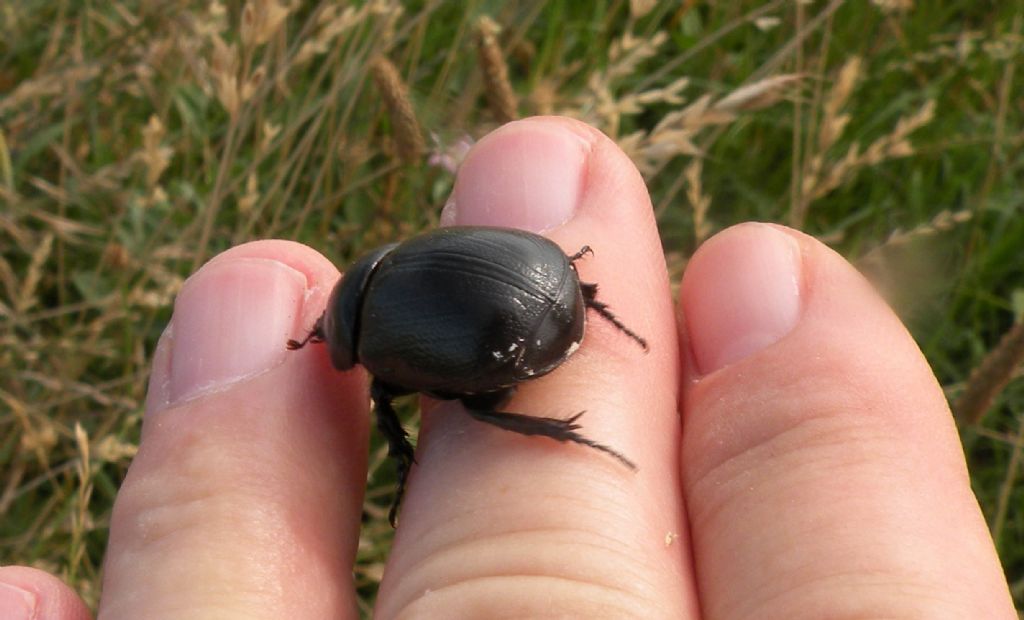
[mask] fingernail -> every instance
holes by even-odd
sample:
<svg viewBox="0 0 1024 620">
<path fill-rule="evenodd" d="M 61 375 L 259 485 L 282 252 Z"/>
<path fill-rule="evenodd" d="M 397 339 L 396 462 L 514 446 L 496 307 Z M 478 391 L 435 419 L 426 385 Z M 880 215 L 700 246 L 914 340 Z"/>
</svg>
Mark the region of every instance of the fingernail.
<svg viewBox="0 0 1024 620">
<path fill-rule="evenodd" d="M 570 129 L 565 123 L 551 119 L 528 119 L 507 124 L 484 138 L 473 147 L 460 167 L 452 196 L 442 216 L 443 224 L 505 226 L 540 232 L 556 227 L 572 218 L 583 191 L 588 157 L 591 145 L 588 139 Z"/>
<path fill-rule="evenodd" d="M 175 405 L 209 392 L 218 391 L 238 381 L 267 371 L 283 362 L 287 353 L 285 344 L 297 331 L 306 289 L 306 278 L 302 273 L 278 261 L 259 258 L 227 258 L 207 263 L 185 283 L 176 301 L 170 331 L 170 363 L 165 365 L 169 376 L 167 380 L 167 406 Z"/>
<path fill-rule="evenodd" d="M 12 585 L 0 582 L 0 618 L 7 620 L 31 620 L 34 616 L 38 601 L 37 595 Z"/>
<path fill-rule="evenodd" d="M 740 360 L 778 341 L 793 329 L 800 317 L 802 284 L 800 251 L 796 240 L 783 232 L 765 224 L 744 224 L 724 231 L 704 244 L 691 260 L 683 284 L 683 308 L 691 348 L 700 374 L 707 374 Z"/>
</svg>

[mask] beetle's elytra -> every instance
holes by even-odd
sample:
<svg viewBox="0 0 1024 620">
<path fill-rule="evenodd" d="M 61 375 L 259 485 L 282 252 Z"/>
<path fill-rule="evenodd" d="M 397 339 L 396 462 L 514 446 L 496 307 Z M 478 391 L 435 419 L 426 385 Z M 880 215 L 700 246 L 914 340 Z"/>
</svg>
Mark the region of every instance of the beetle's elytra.
<svg viewBox="0 0 1024 620">
<path fill-rule="evenodd" d="M 510 398 L 518 384 L 553 371 L 577 349 L 584 335 L 587 309 L 593 310 L 646 350 L 647 342 L 619 321 L 597 297 L 597 284 L 580 282 L 574 263 L 591 250 L 586 246 L 573 256 L 566 256 L 556 244 L 541 236 L 516 229 L 477 227 L 448 227 L 429 232 L 401 243 L 383 246 L 356 261 L 333 289 L 324 313 L 304 340 L 287 342 L 291 350 L 312 342 L 327 342 L 333 367 L 343 371 L 361 363 L 372 376 L 371 393 L 374 401 L 378 427 L 389 443 L 389 455 L 398 461 L 398 490 L 388 518 L 393 526 L 413 457 L 413 448 L 391 404 L 394 397 L 419 392 L 436 398 L 461 401 L 472 417 L 507 430 L 582 444 L 611 455 L 634 470 L 634 464 L 612 448 L 590 440 L 578 432 L 581 413 L 567 420 L 498 411 Z"/>
</svg>

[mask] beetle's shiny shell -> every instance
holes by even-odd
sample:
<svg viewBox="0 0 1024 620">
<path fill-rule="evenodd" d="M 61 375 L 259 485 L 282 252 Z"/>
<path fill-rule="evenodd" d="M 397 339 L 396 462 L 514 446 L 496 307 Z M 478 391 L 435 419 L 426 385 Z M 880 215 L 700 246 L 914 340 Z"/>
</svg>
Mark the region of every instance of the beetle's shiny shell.
<svg viewBox="0 0 1024 620">
<path fill-rule="evenodd" d="M 560 247 L 541 236 L 519 230 L 478 227 L 450 227 L 437 230 L 402 243 L 380 258 L 361 290 L 355 339 L 356 359 L 377 379 L 394 387 L 449 398 L 492 392 L 550 372 L 568 357 L 582 340 L 585 324 L 585 308 L 577 273 Z M 328 313 L 341 311 L 354 305 L 333 298 Z M 328 344 L 334 346 L 328 332 Z"/>
</svg>

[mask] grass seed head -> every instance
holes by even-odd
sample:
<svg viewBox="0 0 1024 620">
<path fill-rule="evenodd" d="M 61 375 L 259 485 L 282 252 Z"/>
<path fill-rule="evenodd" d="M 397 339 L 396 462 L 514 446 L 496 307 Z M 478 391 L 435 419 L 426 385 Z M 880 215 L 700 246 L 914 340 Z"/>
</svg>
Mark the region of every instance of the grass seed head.
<svg viewBox="0 0 1024 620">
<path fill-rule="evenodd" d="M 518 102 L 509 80 L 507 63 L 497 38 L 500 28 L 491 18 L 484 16 L 477 21 L 476 29 L 478 60 L 483 76 L 487 98 L 495 118 L 502 124 L 517 119 Z"/>
<path fill-rule="evenodd" d="M 756 111 L 773 105 L 782 100 L 792 87 L 800 82 L 804 76 L 800 74 L 786 74 L 769 77 L 738 88 L 714 104 L 716 110 L 735 113 Z"/>
<path fill-rule="evenodd" d="M 259 46 L 270 40 L 284 24 L 290 9 L 275 0 L 250 0 L 243 8 L 240 27 L 240 34 L 243 45 L 247 47 Z"/>
<path fill-rule="evenodd" d="M 996 346 L 971 373 L 966 383 L 964 390 L 953 406 L 954 415 L 960 424 L 978 424 L 991 408 L 993 402 L 1013 377 L 1015 371 L 1024 361 L 1024 322 L 1018 321 L 1007 331 Z"/>
<path fill-rule="evenodd" d="M 424 138 L 411 101 L 407 87 L 394 64 L 384 56 L 377 56 L 371 63 L 371 73 L 387 109 L 391 122 L 395 148 L 399 157 L 406 163 L 416 163 L 425 150 Z"/>
</svg>

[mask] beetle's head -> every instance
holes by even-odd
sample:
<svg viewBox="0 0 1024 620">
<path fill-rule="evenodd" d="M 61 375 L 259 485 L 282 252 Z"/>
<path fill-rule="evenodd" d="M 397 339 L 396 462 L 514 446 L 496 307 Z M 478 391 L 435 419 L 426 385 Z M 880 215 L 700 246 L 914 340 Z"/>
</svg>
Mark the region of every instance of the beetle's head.
<svg viewBox="0 0 1024 620">
<path fill-rule="evenodd" d="M 323 316 L 323 335 L 328 348 L 332 365 L 340 371 L 351 369 L 358 361 L 358 350 L 360 323 L 360 317 L 364 295 L 369 287 L 375 270 L 383 258 L 395 248 L 398 244 L 390 244 L 381 247 L 365 255 L 352 264 L 335 286 L 329 298 L 326 311 Z"/>
</svg>

